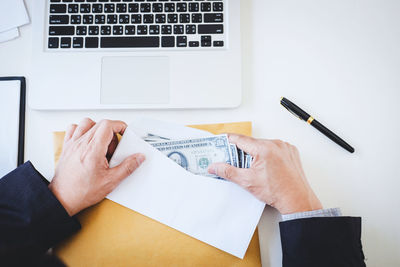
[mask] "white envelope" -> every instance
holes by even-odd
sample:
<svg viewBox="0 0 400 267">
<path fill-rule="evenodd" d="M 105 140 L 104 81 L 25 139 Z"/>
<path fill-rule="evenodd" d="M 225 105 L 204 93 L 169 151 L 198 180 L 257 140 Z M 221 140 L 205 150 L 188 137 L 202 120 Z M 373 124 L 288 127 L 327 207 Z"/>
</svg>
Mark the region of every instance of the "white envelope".
<svg viewBox="0 0 400 267">
<path fill-rule="evenodd" d="M 208 177 L 199 176 L 188 172 L 140 138 L 141 133 L 150 132 L 164 137 L 173 138 L 177 136 L 195 137 L 204 136 L 205 132 L 181 126 L 176 126 L 156 121 L 142 120 L 142 124 L 137 122 L 130 125 L 125 132 L 110 162 L 111 167 L 115 166 L 128 156 L 139 152 L 145 154 L 146 160 L 139 169 L 121 183 L 108 197 L 111 200 L 142 214 L 235 256 L 243 258 L 260 218 L 265 205 L 249 193 L 233 183 Z M 146 129 L 138 127 L 146 123 Z"/>
</svg>

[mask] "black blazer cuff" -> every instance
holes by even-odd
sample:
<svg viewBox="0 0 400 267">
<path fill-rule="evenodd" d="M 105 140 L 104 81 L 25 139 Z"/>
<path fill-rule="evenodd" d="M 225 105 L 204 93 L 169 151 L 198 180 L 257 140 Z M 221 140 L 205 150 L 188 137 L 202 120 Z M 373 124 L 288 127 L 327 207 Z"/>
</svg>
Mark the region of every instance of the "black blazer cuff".
<svg viewBox="0 0 400 267">
<path fill-rule="evenodd" d="M 1 208 L 0 213 L 3 217 L 0 224 L 7 227 L 12 234 L 7 241 L 9 248 L 18 247 L 17 240 L 26 240 L 25 246 L 32 247 L 32 253 L 36 252 L 45 251 L 60 241 L 69 236 L 81 228 L 79 221 L 75 217 L 70 217 L 62 205 L 48 188 L 48 181 L 34 168 L 32 164 L 28 161 L 1 179 L 0 180 L 0 207 L 6 207 L 6 209 Z"/>
</svg>

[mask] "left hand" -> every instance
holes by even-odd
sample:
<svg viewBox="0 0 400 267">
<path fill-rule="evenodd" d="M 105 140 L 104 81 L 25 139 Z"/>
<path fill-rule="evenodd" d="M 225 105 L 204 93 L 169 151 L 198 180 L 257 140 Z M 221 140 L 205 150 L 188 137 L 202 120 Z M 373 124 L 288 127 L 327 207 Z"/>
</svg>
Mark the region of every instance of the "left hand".
<svg viewBox="0 0 400 267">
<path fill-rule="evenodd" d="M 128 157 L 119 165 L 113 168 L 109 167 L 108 160 L 114 152 L 118 141 L 116 138 L 117 133 L 123 134 L 127 126 L 124 122 L 118 121 L 103 120 L 98 123 L 86 118 L 78 125 L 71 125 L 65 136 L 63 150 L 52 181 L 48 187 L 64 207 L 71 217 L 80 211 L 101 201 L 125 178 L 134 172 L 146 158 L 141 154 L 135 154 Z"/>
</svg>

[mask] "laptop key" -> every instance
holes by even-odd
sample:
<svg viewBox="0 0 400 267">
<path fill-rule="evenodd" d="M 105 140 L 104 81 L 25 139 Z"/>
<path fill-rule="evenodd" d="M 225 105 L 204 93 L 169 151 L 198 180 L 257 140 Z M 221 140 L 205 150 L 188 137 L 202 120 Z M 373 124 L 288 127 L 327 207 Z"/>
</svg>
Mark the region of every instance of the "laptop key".
<svg viewBox="0 0 400 267">
<path fill-rule="evenodd" d="M 89 35 L 98 35 L 99 33 L 99 26 L 89 26 L 89 30 L 88 31 Z"/>
<path fill-rule="evenodd" d="M 140 12 L 144 13 L 148 13 L 151 12 L 151 4 L 149 3 L 142 3 L 140 6 Z"/>
<path fill-rule="evenodd" d="M 190 23 L 190 14 L 180 14 L 180 23 Z"/>
<path fill-rule="evenodd" d="M 141 24 L 142 18 L 143 17 L 139 14 L 133 14 L 135 15 L 131 15 L 131 23 L 134 24 Z"/>
<path fill-rule="evenodd" d="M 93 15 L 83 15 L 83 24 L 93 24 Z"/>
<path fill-rule="evenodd" d="M 195 13 L 193 14 L 192 15 L 192 23 L 201 23 L 202 21 L 202 14 L 200 13 Z"/>
<path fill-rule="evenodd" d="M 115 11 L 115 4 L 105 4 L 104 7 L 104 13 L 114 13 Z"/>
<path fill-rule="evenodd" d="M 149 34 L 154 35 L 158 35 L 160 32 L 160 26 L 158 25 L 150 25 L 149 28 Z"/>
<path fill-rule="evenodd" d="M 113 26 L 113 35 L 122 35 L 123 33 L 123 26 Z"/>
<path fill-rule="evenodd" d="M 67 15 L 50 15 L 49 24 L 68 24 L 69 22 L 69 16 Z"/>
<path fill-rule="evenodd" d="M 182 25 L 174 25 L 174 34 L 184 34 L 184 26 Z"/>
<path fill-rule="evenodd" d="M 192 12 L 198 12 L 199 10 L 199 3 L 189 3 L 189 11 Z"/>
<path fill-rule="evenodd" d="M 175 45 L 175 37 L 171 36 L 163 36 L 162 39 L 162 47 L 174 47 Z"/>
<path fill-rule="evenodd" d="M 81 24 L 81 15 L 71 15 L 71 24 Z"/>
<path fill-rule="evenodd" d="M 93 4 L 92 7 L 92 13 L 102 13 L 103 11 L 103 5 L 101 4 Z"/>
<path fill-rule="evenodd" d="M 98 48 L 98 46 L 99 38 L 97 37 L 86 37 L 85 40 L 85 48 Z"/>
<path fill-rule="evenodd" d="M 80 4 L 80 13 L 90 13 L 91 10 L 90 5 L 91 4 Z"/>
<path fill-rule="evenodd" d="M 101 30 L 100 31 L 101 35 L 111 35 L 111 26 L 101 26 Z"/>
<path fill-rule="evenodd" d="M 66 13 L 67 9 L 67 5 L 65 4 L 51 4 L 50 7 L 50 13 Z"/>
<path fill-rule="evenodd" d="M 207 2 L 203 2 L 202 4 L 201 2 L 201 11 L 203 12 L 207 12 L 211 11 L 211 3 Z"/>
<path fill-rule="evenodd" d="M 96 15 L 95 18 L 95 24 L 105 24 L 105 15 Z"/>
<path fill-rule="evenodd" d="M 71 37 L 62 37 L 61 39 L 61 43 L 60 48 L 71 48 Z"/>
<path fill-rule="evenodd" d="M 211 47 L 211 36 L 201 36 L 201 46 L 204 47 Z"/>
<path fill-rule="evenodd" d="M 161 31 L 163 35 L 167 34 L 171 34 L 172 32 L 172 26 L 170 25 L 162 25 L 161 30 Z"/>
<path fill-rule="evenodd" d="M 76 29 L 76 35 L 86 35 L 87 33 L 87 26 L 77 26 Z"/>
<path fill-rule="evenodd" d="M 186 34 L 196 34 L 196 25 L 186 25 Z"/>
<path fill-rule="evenodd" d="M 153 3 L 152 8 L 153 6 L 153 11 L 154 13 L 158 13 L 163 11 L 163 4 L 161 3 Z"/>
<path fill-rule="evenodd" d="M 166 15 L 164 14 L 156 14 L 155 18 L 155 22 L 158 24 L 161 24 L 166 22 Z"/>
<path fill-rule="evenodd" d="M 216 12 L 220 11 L 219 12 L 223 11 L 223 3 L 221 2 L 214 2 L 213 5 L 213 11 L 218 11 Z"/>
<path fill-rule="evenodd" d="M 223 32 L 223 24 L 208 24 L 206 25 L 198 25 L 198 33 L 201 34 L 222 34 Z"/>
<path fill-rule="evenodd" d="M 117 4 L 116 9 L 117 13 L 123 13 L 127 12 L 127 4 Z"/>
<path fill-rule="evenodd" d="M 48 40 L 48 48 L 51 49 L 58 48 L 59 46 L 59 38 L 55 37 L 50 37 Z"/>
<path fill-rule="evenodd" d="M 160 41 L 158 36 L 153 36 L 149 37 L 148 36 L 144 37 L 101 37 L 101 48 L 131 48 L 135 47 L 138 48 L 155 47 L 159 47 L 160 45 L 159 43 Z"/>
<path fill-rule="evenodd" d="M 83 48 L 83 37 L 74 37 L 73 40 L 73 45 L 72 43 L 73 48 Z"/>
<path fill-rule="evenodd" d="M 210 23 L 223 22 L 223 13 L 205 13 L 204 16 L 204 22 L 206 23 Z"/>
<path fill-rule="evenodd" d="M 74 35 L 75 31 L 74 26 L 50 26 L 49 29 L 49 35 L 62 35 L 60 36 L 67 35 Z"/>
<path fill-rule="evenodd" d="M 68 13 L 78 13 L 79 11 L 79 5 L 77 4 L 69 4 L 68 7 Z"/>
<path fill-rule="evenodd" d="M 165 3 L 164 6 L 164 12 L 175 12 L 175 4 L 173 3 Z"/>
<path fill-rule="evenodd" d="M 187 10 L 187 4 L 185 3 L 177 3 L 176 7 L 176 11 L 179 12 L 186 12 Z"/>
<path fill-rule="evenodd" d="M 135 26 L 131 25 L 127 25 L 126 27 L 125 25 L 125 35 L 134 35 L 135 33 Z"/>
<path fill-rule="evenodd" d="M 176 37 L 177 41 L 176 39 L 177 43 L 177 47 L 187 47 L 187 36 L 178 36 Z"/>
<path fill-rule="evenodd" d="M 213 44 L 214 47 L 223 47 L 224 46 L 224 42 L 222 41 L 214 41 Z"/>
<path fill-rule="evenodd" d="M 190 41 L 189 43 L 189 47 L 199 47 L 199 42 L 197 41 Z"/>
<path fill-rule="evenodd" d="M 131 13 L 138 13 L 139 11 L 139 4 L 135 3 L 131 3 L 133 4 L 129 4 L 128 8 L 128 12 Z"/>
<path fill-rule="evenodd" d="M 168 14 L 167 20 L 168 18 L 168 23 L 177 23 L 178 21 L 178 14 Z"/>
</svg>

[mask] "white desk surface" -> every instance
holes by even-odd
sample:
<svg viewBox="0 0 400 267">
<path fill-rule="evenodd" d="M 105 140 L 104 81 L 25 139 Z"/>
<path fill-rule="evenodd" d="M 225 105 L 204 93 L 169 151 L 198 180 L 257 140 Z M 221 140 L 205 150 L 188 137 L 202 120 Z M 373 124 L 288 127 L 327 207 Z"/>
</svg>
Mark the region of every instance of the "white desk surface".
<svg viewBox="0 0 400 267">
<path fill-rule="evenodd" d="M 119 119 L 129 122 L 137 115 L 153 116 L 162 119 L 187 124 L 227 122 L 234 121 L 253 121 L 255 137 L 283 139 L 296 145 L 300 151 L 306 174 L 325 207 L 341 207 L 344 215 L 363 216 L 362 239 L 368 266 L 400 266 L 400 230 L 400 155 L 400 118 L 400 2 L 395 0 L 340 0 L 336 1 L 320 0 L 242 0 L 243 70 L 243 103 L 239 108 L 228 110 L 195 110 L 175 111 L 168 110 L 140 111 L 108 111 L 42 112 L 28 109 L 26 131 L 26 160 L 30 160 L 47 177 L 52 177 L 53 167 L 52 131 L 65 129 L 71 122 L 78 122 L 85 116 L 98 120 L 102 118 Z M 21 38 L 0 45 L 0 76 L 17 75 L 27 75 L 28 91 L 31 49 L 31 25 L 21 28 Z M 278 222 L 280 218 L 276 211 L 267 207 L 259 225 L 263 266 L 281 266 L 281 252 Z M 280 96 L 286 96 L 308 111 L 356 148 L 355 154 L 348 153 L 302 121 L 295 118 L 279 105 Z M 34 0 L 27 0 L 28 6 Z"/>
</svg>

